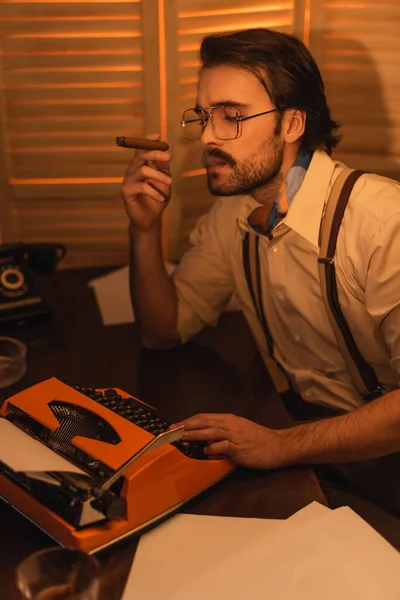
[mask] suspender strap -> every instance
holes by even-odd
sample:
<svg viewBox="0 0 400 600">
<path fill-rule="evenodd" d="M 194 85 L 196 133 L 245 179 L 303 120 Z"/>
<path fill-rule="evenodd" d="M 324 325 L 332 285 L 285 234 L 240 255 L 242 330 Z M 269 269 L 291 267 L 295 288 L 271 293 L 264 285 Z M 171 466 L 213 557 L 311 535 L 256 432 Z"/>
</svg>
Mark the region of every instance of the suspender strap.
<svg viewBox="0 0 400 600">
<path fill-rule="evenodd" d="M 273 351 L 273 340 L 266 320 L 262 302 L 261 279 L 259 252 L 259 237 L 246 231 L 246 233 L 243 243 L 243 263 L 247 282 L 256 312 L 263 329 L 269 352 L 272 357 Z"/>
<path fill-rule="evenodd" d="M 318 262 L 319 275 L 322 295 L 328 317 L 335 335 L 338 345 L 357 390 L 367 402 L 383 394 L 382 388 L 372 367 L 365 361 L 358 348 L 344 316 L 339 302 L 334 261 L 339 230 L 343 217 L 353 186 L 363 172 L 349 169 L 344 169 L 337 178 L 330 193 L 321 222 L 319 239 L 320 251 Z M 272 359 L 268 364 L 268 369 L 278 391 L 282 392 L 288 388 L 287 379 L 284 380 L 282 368 L 273 357 L 273 341 L 263 308 L 262 297 L 260 260 L 259 255 L 259 237 L 254 234 L 247 232 L 243 241 L 243 262 L 247 283 L 258 318 L 263 329 L 268 349 Z"/>
<path fill-rule="evenodd" d="M 276 389 L 279 393 L 283 393 L 289 389 L 289 383 L 284 371 L 277 361 L 273 358 L 273 340 L 265 315 L 262 300 L 261 275 L 259 252 L 259 236 L 246 232 L 243 242 L 243 262 L 245 274 L 248 286 L 258 319 L 262 327 L 266 341 L 271 360 L 266 360 L 267 367 Z"/>
<path fill-rule="evenodd" d="M 360 394 L 368 401 L 381 395 L 381 387 L 374 370 L 364 359 L 357 346 L 341 309 L 338 296 L 334 259 L 338 235 L 345 209 L 353 187 L 358 178 L 362 175 L 363 171 L 344 169 L 336 179 L 327 202 L 320 229 L 320 252 L 318 260 L 318 265 L 322 296 L 328 317 L 335 335 L 337 342 L 353 381 Z"/>
</svg>

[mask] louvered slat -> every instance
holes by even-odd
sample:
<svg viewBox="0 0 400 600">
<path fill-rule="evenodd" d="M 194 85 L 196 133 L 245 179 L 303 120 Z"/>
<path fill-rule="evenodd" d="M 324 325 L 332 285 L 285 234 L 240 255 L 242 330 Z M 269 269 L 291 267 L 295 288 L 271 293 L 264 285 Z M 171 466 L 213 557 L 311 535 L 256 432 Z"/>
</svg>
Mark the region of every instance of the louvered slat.
<svg viewBox="0 0 400 600">
<path fill-rule="evenodd" d="M 400 21 L 400 2 L 395 0 L 324 0 L 323 20 L 320 24 L 322 35 L 318 57 L 330 106 L 334 116 L 342 125 L 343 138 L 335 153 L 336 157 L 345 161 L 351 166 L 377 172 L 400 179 L 400 82 L 398 76 L 398 65 L 400 61 L 400 39 L 398 33 L 398 25 Z"/>
<path fill-rule="evenodd" d="M 18 239 L 26 241 L 60 241 L 67 244 L 69 251 L 63 266 L 91 264 L 115 264 L 127 260 L 126 219 L 120 196 L 120 184 L 130 155 L 115 146 L 115 136 L 120 135 L 144 135 L 144 112 L 142 20 L 142 4 L 140 0 L 68 1 L 63 2 L 34 0 L 23 2 L 5 0 L 0 5 L 0 21 L 6 157 L 13 196 L 13 205 Z"/>
</svg>

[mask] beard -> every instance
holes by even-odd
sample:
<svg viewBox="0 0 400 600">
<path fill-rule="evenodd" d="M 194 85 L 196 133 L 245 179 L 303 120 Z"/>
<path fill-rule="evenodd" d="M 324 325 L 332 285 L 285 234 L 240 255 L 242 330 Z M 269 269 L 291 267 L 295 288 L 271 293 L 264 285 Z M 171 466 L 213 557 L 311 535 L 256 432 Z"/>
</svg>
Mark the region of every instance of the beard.
<svg viewBox="0 0 400 600">
<path fill-rule="evenodd" d="M 231 156 L 224 153 L 217 149 L 209 151 L 208 155 L 225 162 L 230 170 L 224 173 L 207 172 L 207 178 L 208 188 L 211 194 L 221 196 L 232 196 L 244 194 L 251 194 L 255 192 L 259 189 L 269 185 L 279 179 L 281 169 L 283 161 L 283 152 L 284 144 L 278 135 L 273 135 L 272 139 L 264 142 L 259 150 L 251 155 L 244 161 L 240 163 L 236 162 Z"/>
</svg>

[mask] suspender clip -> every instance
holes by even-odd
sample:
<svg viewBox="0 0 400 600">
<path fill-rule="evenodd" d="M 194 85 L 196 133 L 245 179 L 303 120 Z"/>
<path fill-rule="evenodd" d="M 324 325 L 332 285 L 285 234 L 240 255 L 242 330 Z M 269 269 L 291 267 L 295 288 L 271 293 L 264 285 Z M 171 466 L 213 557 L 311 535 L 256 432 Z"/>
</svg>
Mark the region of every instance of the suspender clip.
<svg viewBox="0 0 400 600">
<path fill-rule="evenodd" d="M 334 257 L 319 257 L 318 259 L 318 263 L 329 264 L 331 265 L 334 264 Z"/>
</svg>

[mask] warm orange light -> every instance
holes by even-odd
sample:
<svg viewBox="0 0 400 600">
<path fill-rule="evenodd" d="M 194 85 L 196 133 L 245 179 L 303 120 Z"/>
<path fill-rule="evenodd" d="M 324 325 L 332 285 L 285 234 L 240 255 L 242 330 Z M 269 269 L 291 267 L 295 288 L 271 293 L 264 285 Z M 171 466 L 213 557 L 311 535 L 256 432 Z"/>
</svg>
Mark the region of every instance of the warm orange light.
<svg viewBox="0 0 400 600">
<path fill-rule="evenodd" d="M 166 52 L 165 23 L 165 7 L 164 0 L 158 0 L 159 24 L 158 32 L 159 40 L 159 69 L 160 91 L 160 134 L 162 139 L 166 139 L 167 135 L 167 92 L 166 69 Z"/>
<path fill-rule="evenodd" d="M 242 14 L 268 12 L 272 12 L 280 10 L 290 10 L 293 6 L 293 2 L 291 1 L 282 2 L 275 4 L 258 6 L 227 8 L 229 9 L 209 9 L 197 11 L 183 11 L 177 14 L 179 18 L 193 18 L 205 16 L 216 16 Z"/>
<path fill-rule="evenodd" d="M 159 70 L 160 92 L 160 133 L 161 139 L 167 139 L 168 134 L 167 117 L 167 85 L 166 62 L 166 37 L 165 33 L 166 29 L 165 0 L 158 0 L 158 5 L 159 27 L 158 31 L 159 39 Z M 167 211 L 164 211 L 162 221 L 162 242 L 163 254 L 165 258 L 169 258 L 168 227 L 168 216 Z"/>
<path fill-rule="evenodd" d="M 311 9 L 310 4 L 311 0 L 305 0 L 304 13 L 303 39 L 304 44 L 307 46 L 309 45 L 310 31 L 310 15 Z"/>
<path fill-rule="evenodd" d="M 100 88 L 105 89 L 116 89 L 120 88 L 124 90 L 129 86 L 131 88 L 142 88 L 142 82 L 131 82 L 121 81 L 119 82 L 88 82 L 80 83 L 76 82 L 72 83 L 46 83 L 42 85 L 38 84 L 21 84 L 5 85 L 3 88 L 13 90 L 42 90 L 44 93 L 49 90 L 64 89 L 96 89 Z M 28 101 L 24 104 L 34 104 L 34 101 Z M 52 104 L 56 104 L 54 100 L 46 102 Z M 40 100 L 35 103 L 43 104 L 43 100 Z M 138 71 L 142 71 L 142 67 L 135 70 Z M 136 100 L 136 104 L 142 101 L 140 100 Z M 83 73 L 88 71 L 83 69 Z M 80 105 L 83 101 L 78 101 Z M 61 101 L 64 105 L 65 100 Z M 93 103 L 91 99 L 89 103 Z"/>
<path fill-rule="evenodd" d="M 188 60 L 186 61 L 180 61 L 179 64 L 180 68 L 196 68 L 201 66 L 201 64 L 199 60 L 191 60 L 193 61 Z"/>
<path fill-rule="evenodd" d="M 199 169 L 188 170 L 183 172 L 182 171 L 181 177 L 184 178 L 188 178 L 197 176 L 204 175 L 206 174 L 206 170 L 203 168 Z"/>
<path fill-rule="evenodd" d="M 43 51 L 45 50 L 37 51 L 29 50 L 29 52 L 10 51 L 7 55 L 12 56 L 64 56 L 91 56 L 104 55 L 104 50 L 100 48 L 98 49 L 72 50 L 59 50 Z M 132 48 L 128 51 L 115 49 L 107 49 L 107 56 L 128 56 L 141 54 L 141 50 Z"/>
<path fill-rule="evenodd" d="M 112 21 L 121 21 L 126 22 L 130 20 L 135 21 L 140 21 L 141 17 L 140 14 L 135 15 L 135 14 L 128 13 L 125 15 L 119 14 L 114 16 L 112 15 L 96 15 L 95 17 L 91 15 L 69 15 L 68 18 L 69 21 L 76 21 L 83 22 L 88 21 L 92 22 L 95 20 L 96 22 L 105 21 L 109 22 Z M 52 21 L 58 20 L 62 20 L 63 18 L 51 16 L 41 15 L 40 18 L 40 22 Z M 22 16 L 20 21 L 30 21 L 33 19 L 30 17 L 26 17 Z M 4 17 L 1 21 L 12 21 L 13 19 L 8 17 Z M 48 0 L 48 2 L 57 3 L 52 0 Z M 30 0 L 33 2 L 37 3 L 37 0 Z M 29 34 L 24 34 L 28 37 L 32 36 Z M 69 2 L 70 5 L 72 3 L 71 0 Z M 87 4 L 86 0 L 84 4 Z M 78 3 L 78 0 L 75 1 Z"/>
<path fill-rule="evenodd" d="M 98 38 L 102 39 L 119 38 L 138 38 L 143 36 L 142 32 L 138 31 L 130 31 L 132 30 L 110 32 L 109 30 L 101 31 L 100 29 L 93 32 L 88 31 L 69 33 L 65 32 L 59 33 L 28 33 L 13 34 L 13 39 L 89 39 L 87 38 L 94 39 Z"/>
<path fill-rule="evenodd" d="M 114 3 L 127 4 L 131 4 L 140 3 L 144 0 L 113 0 Z M 98 0 L 69 0 L 69 3 L 75 3 L 79 4 L 86 3 L 84 4 L 94 3 L 98 4 Z M 45 4 L 48 3 L 54 4 L 61 3 L 65 3 L 65 0 L 41 0 L 41 3 Z M 24 0 L 26 4 L 33 3 L 37 3 L 37 0 Z M 19 3 L 21 0 L 8 0 L 11 4 L 12 2 Z"/>
<path fill-rule="evenodd" d="M 89 177 L 85 178 L 11 178 L 10 181 L 11 185 L 17 185 L 21 186 L 28 185 L 55 185 L 78 184 L 120 184 L 122 180 L 122 177 Z"/>
<path fill-rule="evenodd" d="M 182 85 L 193 84 L 197 84 L 198 78 L 197 74 L 196 76 L 190 77 L 185 77 L 179 78 L 179 83 Z M 180 63 L 180 66 L 189 66 L 182 63 Z M 196 66 L 200 66 L 200 63 L 197 63 Z M 193 66 L 195 65 L 190 65 Z"/>
<path fill-rule="evenodd" d="M 292 19 L 291 15 L 286 18 L 270 20 L 242 23 L 239 28 L 237 24 L 226 25 L 228 24 L 222 25 L 203 27 L 188 28 L 178 30 L 179 35 L 205 34 L 210 33 L 217 33 L 223 31 L 235 31 L 239 29 L 247 29 L 263 27 L 274 28 L 283 27 L 287 26 L 288 27 L 292 25 Z"/>
<path fill-rule="evenodd" d="M 198 45 L 197 43 L 193 44 L 194 43 L 190 43 L 186 44 L 179 44 L 178 47 L 179 52 L 186 52 L 193 51 L 197 51 L 199 46 Z"/>
<path fill-rule="evenodd" d="M 327 1 L 325 5 L 327 8 L 344 8 L 348 9 L 357 8 L 365 8 L 365 0 L 357 2 L 351 2 L 347 1 L 343 2 L 333 2 Z M 397 6 L 397 0 L 393 0 L 388 2 L 383 2 L 383 0 L 376 0 L 375 3 L 368 4 L 370 8 L 381 8 L 384 6 Z"/>
</svg>

